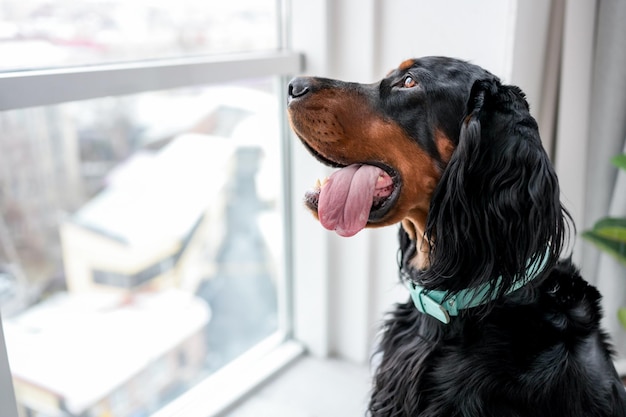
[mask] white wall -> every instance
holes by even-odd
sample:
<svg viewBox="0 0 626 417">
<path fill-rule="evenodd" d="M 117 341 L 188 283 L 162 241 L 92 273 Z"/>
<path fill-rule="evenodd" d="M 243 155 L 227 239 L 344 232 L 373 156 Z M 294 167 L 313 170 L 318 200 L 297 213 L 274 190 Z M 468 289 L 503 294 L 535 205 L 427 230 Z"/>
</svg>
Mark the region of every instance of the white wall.
<svg viewBox="0 0 626 417">
<path fill-rule="evenodd" d="M 540 93 L 545 50 L 530 46 L 546 36 L 549 8 L 544 0 L 441 0 L 292 0 L 292 47 L 306 54 L 306 73 L 361 82 L 374 82 L 406 58 L 428 55 L 446 55 L 465 59 L 485 67 L 506 81 L 516 83 L 529 92 L 531 103 Z M 340 238 L 322 228 L 304 208 L 301 202 L 304 191 L 313 185 L 315 178 L 327 175 L 327 170 L 307 154 L 294 136 L 293 154 L 295 175 L 293 183 L 295 230 L 295 333 L 316 356 L 336 355 L 358 362 L 365 362 L 369 359 L 373 340 L 384 311 L 388 311 L 394 301 L 405 300 L 409 295 L 398 283 L 396 258 L 397 252 L 396 227 L 364 231 L 351 238 Z"/>
<path fill-rule="evenodd" d="M 399 64 L 403 59 L 429 55 L 445 55 L 467 60 L 484 67 L 495 74 L 508 79 L 510 74 L 512 49 L 515 25 L 515 13 L 517 2 L 509 0 L 456 1 L 452 0 L 431 1 L 393 0 L 381 2 L 380 24 L 384 29 L 381 33 L 381 44 L 386 46 L 380 49 L 379 66 L 378 70 L 382 74 Z"/>
<path fill-rule="evenodd" d="M 596 1 L 566 1 L 564 21 L 564 36 L 561 67 L 558 118 L 559 122 L 556 131 L 556 142 L 561 145 L 556 148 L 555 162 L 562 193 L 562 201 L 571 214 L 576 225 L 582 230 L 584 221 L 587 151 L 589 140 L 589 122 L 591 95 L 591 84 L 593 64 L 596 9 Z M 581 246 L 579 242 L 574 249 L 573 260 L 580 265 L 582 258 Z M 595 278 L 595 271 L 584 271 L 587 278 L 594 284 Z"/>
</svg>

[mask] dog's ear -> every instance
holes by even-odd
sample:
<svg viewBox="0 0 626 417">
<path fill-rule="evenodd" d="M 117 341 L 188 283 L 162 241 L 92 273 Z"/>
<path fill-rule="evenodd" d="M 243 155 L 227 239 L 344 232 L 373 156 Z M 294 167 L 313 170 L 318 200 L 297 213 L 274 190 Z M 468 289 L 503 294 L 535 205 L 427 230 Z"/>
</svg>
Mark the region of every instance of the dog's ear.
<svg viewBox="0 0 626 417">
<path fill-rule="evenodd" d="M 546 270 L 557 262 L 566 236 L 566 213 L 560 202 L 558 180 L 540 139 L 536 122 L 531 115 L 524 95 L 518 87 L 501 85 L 497 79 L 477 80 L 472 87 L 461 129 L 458 145 L 433 195 L 426 230 L 426 237 L 431 241 L 430 266 L 421 278 L 432 286 L 454 292 L 486 282 L 494 283 L 501 276 L 501 287 L 492 289 L 502 295 L 510 288 L 515 280 L 524 277 L 527 268 L 531 263 L 545 261 Z"/>
</svg>

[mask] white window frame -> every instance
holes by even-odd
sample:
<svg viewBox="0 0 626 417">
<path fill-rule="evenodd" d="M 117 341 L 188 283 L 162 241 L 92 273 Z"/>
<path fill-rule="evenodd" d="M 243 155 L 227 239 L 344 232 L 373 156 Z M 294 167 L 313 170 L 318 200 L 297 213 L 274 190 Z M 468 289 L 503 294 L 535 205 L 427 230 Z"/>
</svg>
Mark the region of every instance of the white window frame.
<svg viewBox="0 0 626 417">
<path fill-rule="evenodd" d="M 17 416 L 17 408 L 11 374 L 9 366 L 1 321 L 1 315 L 0 318 L 0 415 L 13 416 Z"/>
<path fill-rule="evenodd" d="M 153 60 L 148 60 L 133 62 L 70 67 L 54 69 L 21 71 L 0 73 L 0 111 L 56 104 L 65 102 L 131 94 L 184 87 L 228 82 L 248 78 L 256 78 L 272 76 L 285 76 L 299 72 L 301 68 L 301 57 L 296 53 L 288 51 L 270 51 L 253 53 Z"/>
<path fill-rule="evenodd" d="M 7 72 L 0 74 L 0 111 L 51 105 L 67 102 L 210 84 L 230 82 L 251 78 L 272 77 L 283 77 L 277 92 L 286 98 L 287 77 L 301 72 L 304 63 L 300 54 L 286 50 L 275 51 L 154 60 L 50 69 Z M 290 173 L 290 140 L 286 123 L 283 117 L 281 145 L 282 150 L 284 203 L 282 209 L 285 220 L 285 258 L 280 276 L 283 284 L 278 297 L 286 301 L 281 307 L 283 315 L 288 322 L 281 325 L 287 332 L 267 340 L 193 388 L 154 415 L 160 417 L 181 415 L 183 409 L 185 416 L 211 416 L 222 412 L 232 403 L 303 352 L 302 345 L 289 339 L 292 335 L 291 314 L 291 290 L 288 277 L 292 276 L 291 230 Z M 0 317 L 0 416 L 17 416 L 17 408 Z M 286 100 L 279 100 L 281 114 L 285 114 Z M 214 394 L 219 387 L 219 397 Z M 245 378 L 241 378 L 241 372 L 245 372 Z M 236 373 L 240 377 L 234 382 Z"/>
</svg>

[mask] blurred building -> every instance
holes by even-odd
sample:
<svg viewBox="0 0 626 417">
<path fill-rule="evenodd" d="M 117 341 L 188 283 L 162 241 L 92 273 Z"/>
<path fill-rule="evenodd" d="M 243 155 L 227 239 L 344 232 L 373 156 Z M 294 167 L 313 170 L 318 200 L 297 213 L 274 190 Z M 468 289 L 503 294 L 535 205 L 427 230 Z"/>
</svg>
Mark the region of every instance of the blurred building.
<svg viewBox="0 0 626 417">
<path fill-rule="evenodd" d="M 202 279 L 215 273 L 215 258 L 226 227 L 224 223 L 225 189 L 235 147 L 223 138 L 199 134 L 185 134 L 175 138 L 157 151 L 138 153 L 110 173 L 103 189 L 59 226 L 68 293 L 59 293 L 18 315 L 5 321 L 6 337 L 17 397 L 25 415 L 66 416 L 130 416 L 145 415 L 182 391 L 200 374 L 207 357 L 207 327 L 210 315 L 208 303 L 194 294 Z"/>
<path fill-rule="evenodd" d="M 114 170 L 103 190 L 64 222 L 60 228 L 65 273 L 68 290 L 72 292 L 116 289 L 124 291 L 133 291 L 148 285 L 154 288 L 178 287 L 194 292 L 202 277 L 213 274 L 215 253 L 224 233 L 224 194 L 234 148 L 225 138 L 198 134 L 186 134 L 178 137 L 155 153 L 136 154 L 127 162 Z"/>
<path fill-rule="evenodd" d="M 60 293 L 15 318 L 3 321 L 16 394 L 23 416 L 68 417 L 146 416 L 173 398 L 195 377 L 206 356 L 203 330 L 210 319 L 210 310 L 205 302 L 185 292 L 174 289 L 136 295 L 131 302 L 121 294 L 99 292 L 74 294 Z"/>
</svg>

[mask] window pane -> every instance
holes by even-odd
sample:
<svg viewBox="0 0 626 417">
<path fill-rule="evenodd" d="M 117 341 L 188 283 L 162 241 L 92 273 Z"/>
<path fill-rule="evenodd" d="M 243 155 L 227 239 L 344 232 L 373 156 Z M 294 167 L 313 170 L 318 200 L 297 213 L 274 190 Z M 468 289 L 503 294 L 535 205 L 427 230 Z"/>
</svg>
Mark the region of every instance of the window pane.
<svg viewBox="0 0 626 417">
<path fill-rule="evenodd" d="M 182 0 L 176 1 L 156 0 L 96 0 L 87 2 L 83 0 L 6 0 L 0 9 L 0 70 L 49 67 L 201 54 L 266 50 L 278 48 L 278 21 L 276 0 Z"/>
<path fill-rule="evenodd" d="M 9 358 L 21 411 L 39 415 L 132 416 L 149 414 L 269 336 L 284 332 L 279 326 L 279 284 L 283 262 L 280 143 L 277 103 L 273 80 L 252 80 L 234 85 L 194 88 L 102 99 L 0 113 L 0 241 L 0 303 Z"/>
</svg>

